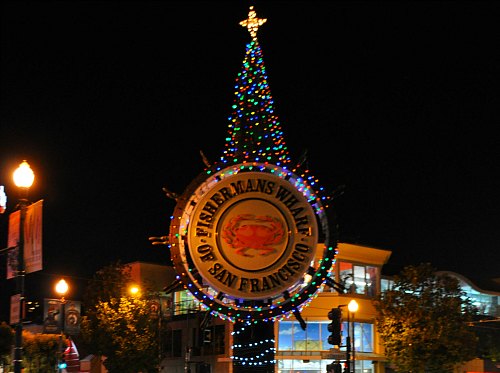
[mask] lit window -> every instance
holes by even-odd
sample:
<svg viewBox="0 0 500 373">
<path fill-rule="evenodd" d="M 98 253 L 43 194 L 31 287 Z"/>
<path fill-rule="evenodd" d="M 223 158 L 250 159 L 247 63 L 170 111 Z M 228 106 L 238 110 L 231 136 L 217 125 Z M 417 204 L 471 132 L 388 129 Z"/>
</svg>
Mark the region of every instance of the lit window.
<svg viewBox="0 0 500 373">
<path fill-rule="evenodd" d="M 340 282 L 346 289 L 348 293 L 364 294 L 372 297 L 376 295 L 377 291 L 377 287 L 378 267 L 361 265 L 354 265 L 351 263 L 341 261 L 339 264 L 339 278 Z"/>
</svg>

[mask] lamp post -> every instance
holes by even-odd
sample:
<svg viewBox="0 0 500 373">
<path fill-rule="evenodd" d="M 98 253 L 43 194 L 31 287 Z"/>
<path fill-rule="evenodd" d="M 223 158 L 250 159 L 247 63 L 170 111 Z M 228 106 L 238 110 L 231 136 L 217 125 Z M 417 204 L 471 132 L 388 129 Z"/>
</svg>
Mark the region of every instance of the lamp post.
<svg viewBox="0 0 500 373">
<path fill-rule="evenodd" d="M 348 336 L 347 347 L 348 355 L 351 348 L 351 341 L 349 337 L 350 319 L 350 313 L 354 314 L 353 315 L 352 320 L 352 328 L 351 326 L 352 334 L 352 358 L 353 356 L 352 363 L 353 368 L 351 372 L 355 373 L 355 347 L 354 326 L 355 312 L 357 312 L 358 308 L 359 307 L 357 302 L 354 299 L 349 302 L 348 307 Z M 348 361 L 349 361 L 350 357 L 351 356 L 347 356 Z M 350 369 L 349 362 L 348 364 L 348 368 Z M 350 373 L 349 369 L 348 372 Z"/>
<path fill-rule="evenodd" d="M 65 302 L 66 304 L 65 295 L 69 288 L 68 284 L 64 279 L 60 279 L 57 283 L 55 287 L 56 292 L 60 295 L 61 311 L 61 328 L 59 340 L 59 347 L 60 359 L 58 359 L 58 371 L 61 372 L 67 365 L 64 359 L 64 350 L 62 347 L 62 339 L 64 334 L 65 324 Z"/>
<path fill-rule="evenodd" d="M 158 329 L 158 372 L 162 372 L 162 320 L 163 316 L 162 307 L 162 302 L 161 293 L 158 293 L 158 307 L 157 311 L 158 323 L 157 327 Z"/>
<path fill-rule="evenodd" d="M 13 175 L 14 184 L 20 189 L 19 207 L 20 211 L 20 218 L 17 260 L 16 290 L 20 297 L 20 305 L 19 303 L 20 316 L 16 326 L 15 337 L 14 370 L 15 373 L 21 373 L 22 365 L 22 340 L 24 300 L 25 274 L 24 249 L 24 227 L 28 202 L 27 198 L 29 189 L 32 185 L 34 181 L 34 174 L 28 163 L 24 160 L 15 171 Z"/>
<path fill-rule="evenodd" d="M 157 324 L 158 330 L 158 372 L 162 372 L 162 320 L 163 316 L 162 307 L 162 300 L 161 293 L 158 293 L 158 308 L 157 312 L 158 320 L 158 326 Z"/>
<path fill-rule="evenodd" d="M 139 296 L 140 294 L 141 289 L 137 285 L 133 284 L 131 285 L 130 285 L 128 289 L 129 293 L 133 296 Z"/>
<path fill-rule="evenodd" d="M 347 316 L 348 314 L 347 327 L 346 347 L 346 366 L 344 372 L 347 373 L 351 373 L 350 365 L 351 353 L 351 339 L 350 334 L 351 336 L 350 327 L 350 312 L 348 309 Z"/>
<path fill-rule="evenodd" d="M 56 292 L 61 296 L 61 301 L 64 305 L 65 302 L 65 298 L 64 297 L 67 292 L 69 288 L 69 286 L 67 282 L 63 279 L 62 279 L 58 281 L 55 287 Z"/>
</svg>

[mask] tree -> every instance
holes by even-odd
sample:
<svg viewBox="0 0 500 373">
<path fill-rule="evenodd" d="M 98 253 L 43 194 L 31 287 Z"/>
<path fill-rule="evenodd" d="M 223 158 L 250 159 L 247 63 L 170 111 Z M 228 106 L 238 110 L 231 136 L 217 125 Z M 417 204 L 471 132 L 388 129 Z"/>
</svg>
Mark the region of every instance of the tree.
<svg viewBox="0 0 500 373">
<path fill-rule="evenodd" d="M 108 301 L 113 298 L 119 298 L 122 296 L 127 294 L 127 289 L 131 282 L 131 267 L 122 263 L 119 260 L 99 270 L 95 274 L 88 284 L 85 292 L 83 301 L 86 308 L 90 310 L 100 301 Z"/>
<path fill-rule="evenodd" d="M 12 349 L 12 346 L 14 342 L 14 333 L 11 327 L 5 322 L 1 322 L 0 325 L 0 366 L 2 366 L 10 361 L 10 357 Z"/>
<path fill-rule="evenodd" d="M 470 360 L 474 357 L 476 337 L 468 325 L 475 313 L 475 309 L 471 305 L 455 278 L 445 275 L 438 275 L 429 263 L 425 263 L 418 266 L 406 266 L 399 275 L 394 277 L 394 284 L 392 289 L 381 293 L 374 303 L 377 313 L 377 327 L 385 348 L 385 353 L 390 362 L 394 363 L 399 371 L 419 373 L 427 373 L 436 372 L 444 373 L 453 371 L 453 367 Z"/>
<path fill-rule="evenodd" d="M 126 295 L 126 291 L 127 285 L 131 283 L 130 267 L 123 265 L 119 260 L 99 270 L 88 283 L 83 299 L 84 315 L 81 320 L 81 336 L 84 346 L 88 352 L 97 355 L 103 355 L 103 351 L 112 343 L 111 336 L 100 329 L 98 325 L 98 321 L 96 313 L 96 307 L 101 302 L 106 302 L 112 299 L 118 299 Z"/>
<path fill-rule="evenodd" d="M 98 327 L 112 338 L 109 345 L 101 347 L 107 359 L 104 363 L 109 372 L 122 372 L 155 371 L 158 363 L 157 358 L 158 345 L 156 316 L 151 313 L 149 301 L 131 297 L 122 297 L 118 299 L 114 298 L 107 302 L 99 302 L 96 306 L 96 316 L 98 320 Z"/>
<path fill-rule="evenodd" d="M 482 315 L 474 323 L 473 328 L 478 338 L 477 352 L 477 356 L 483 359 L 490 360 L 497 365 L 500 361 L 500 323 L 498 318 Z"/>
<path fill-rule="evenodd" d="M 81 327 L 81 336 L 87 350 L 93 354 L 107 356 L 104 364 L 111 373 L 116 372 L 124 373 L 141 371 L 143 372 L 154 371 L 158 364 L 158 341 L 156 337 L 158 321 L 156 313 L 151 313 L 151 305 L 149 300 L 131 296 L 127 290 L 131 282 L 130 267 L 122 264 L 118 261 L 98 271 L 88 285 L 86 291 L 83 302 L 85 309 L 85 314 L 82 318 Z"/>
<path fill-rule="evenodd" d="M 61 345 L 66 346 L 66 340 L 63 336 L 55 334 L 34 334 L 23 329 L 23 342 L 24 366 L 28 369 L 25 371 L 43 373 L 41 372 L 53 373 L 57 360 L 57 356 L 61 349 Z"/>
<path fill-rule="evenodd" d="M 23 339 L 23 369 L 27 372 L 36 372 L 40 373 L 47 372 L 53 373 L 57 358 L 57 354 L 59 351 L 60 343 L 65 343 L 65 338 L 54 334 L 35 334 L 23 329 L 22 341 Z M 13 329 L 3 321 L 0 325 L 0 367 L 10 364 L 10 357 L 14 341 L 15 334 Z"/>
</svg>

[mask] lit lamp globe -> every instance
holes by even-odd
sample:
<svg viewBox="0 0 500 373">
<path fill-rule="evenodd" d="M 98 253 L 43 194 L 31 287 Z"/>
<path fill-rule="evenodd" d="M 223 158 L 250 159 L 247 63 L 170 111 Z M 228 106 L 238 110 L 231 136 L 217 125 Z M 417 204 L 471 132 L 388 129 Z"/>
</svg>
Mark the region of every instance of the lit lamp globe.
<svg viewBox="0 0 500 373">
<path fill-rule="evenodd" d="M 15 171 L 13 175 L 14 182 L 17 187 L 27 189 L 31 187 L 34 181 L 34 173 L 27 162 L 24 160 Z"/>
<path fill-rule="evenodd" d="M 358 312 L 357 311 L 359 307 L 357 302 L 354 299 L 350 301 L 348 305 L 348 310 L 352 313 Z"/>
<path fill-rule="evenodd" d="M 63 299 L 69 288 L 69 286 L 67 282 L 63 279 L 62 279 L 58 281 L 55 287 L 56 292 L 60 295 L 62 299 Z"/>
<path fill-rule="evenodd" d="M 136 285 L 131 285 L 129 288 L 129 293 L 133 296 L 138 296 L 140 292 L 140 288 Z"/>
</svg>

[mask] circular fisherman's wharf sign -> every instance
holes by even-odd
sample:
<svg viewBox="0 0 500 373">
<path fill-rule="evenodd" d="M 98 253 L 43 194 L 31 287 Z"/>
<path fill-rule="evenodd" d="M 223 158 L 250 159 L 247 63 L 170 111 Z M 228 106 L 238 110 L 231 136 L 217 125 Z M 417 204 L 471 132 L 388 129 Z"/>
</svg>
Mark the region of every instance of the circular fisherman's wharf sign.
<svg viewBox="0 0 500 373">
<path fill-rule="evenodd" d="M 257 172 L 244 172 L 233 175 L 222 180 L 209 191 L 198 198 L 196 193 L 190 202 L 195 203 L 187 235 L 190 255 L 201 276 L 214 288 L 230 296 L 243 299 L 266 299 L 284 291 L 302 278 L 314 256 L 318 236 L 316 219 L 312 208 L 304 196 L 288 182 L 274 175 Z"/>
<path fill-rule="evenodd" d="M 322 205 L 311 186 L 303 179 L 283 168 L 273 165 L 258 164 L 248 165 L 240 164 L 220 170 L 202 174 L 192 183 L 178 200 L 171 225 L 170 237 L 172 258 L 177 271 L 190 292 L 216 313 L 232 318 L 270 318 L 280 315 L 305 302 L 320 286 L 331 265 L 335 252 L 333 248 L 327 249 L 321 259 L 328 265 L 315 269 L 315 258 L 319 237 L 328 238 L 328 226 Z M 312 276 L 313 280 L 305 281 L 306 275 Z M 314 275 L 322 278 L 314 281 Z"/>
</svg>

